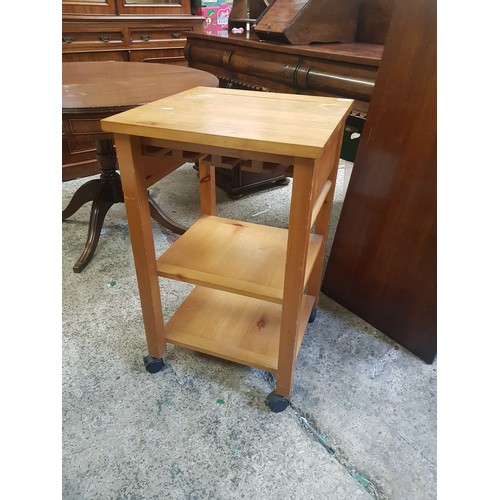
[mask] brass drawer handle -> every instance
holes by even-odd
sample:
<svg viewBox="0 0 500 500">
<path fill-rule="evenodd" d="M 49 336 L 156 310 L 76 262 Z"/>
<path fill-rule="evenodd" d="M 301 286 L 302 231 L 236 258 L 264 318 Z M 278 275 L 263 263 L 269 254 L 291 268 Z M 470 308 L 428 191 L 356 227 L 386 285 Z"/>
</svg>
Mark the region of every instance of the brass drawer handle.
<svg viewBox="0 0 500 500">
<path fill-rule="evenodd" d="M 75 41 L 76 37 L 73 35 L 63 35 L 63 39 L 66 43 L 70 43 L 74 41 Z"/>
<path fill-rule="evenodd" d="M 181 34 L 178 32 L 173 32 L 172 34 L 172 38 L 177 39 L 181 38 Z"/>
<path fill-rule="evenodd" d="M 141 34 L 140 36 L 143 41 L 149 41 L 151 37 L 151 35 L 149 34 Z"/>
<path fill-rule="evenodd" d="M 103 34 L 105 35 L 100 35 L 100 40 L 104 42 L 108 42 L 111 41 L 111 35 L 107 34 Z"/>
</svg>

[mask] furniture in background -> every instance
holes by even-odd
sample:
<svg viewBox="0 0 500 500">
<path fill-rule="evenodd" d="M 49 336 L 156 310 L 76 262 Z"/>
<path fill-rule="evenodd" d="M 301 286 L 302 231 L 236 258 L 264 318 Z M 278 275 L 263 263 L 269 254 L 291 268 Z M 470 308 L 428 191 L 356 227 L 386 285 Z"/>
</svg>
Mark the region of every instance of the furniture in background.
<svg viewBox="0 0 500 500">
<path fill-rule="evenodd" d="M 384 47 L 385 38 L 391 17 L 394 0 L 364 0 L 360 3 L 355 41 L 350 43 L 329 43 L 298 45 L 261 40 L 253 30 L 240 34 L 229 33 L 227 37 L 194 32 L 186 34 L 185 56 L 189 66 L 207 71 L 217 76 L 222 87 L 351 98 L 355 100 L 353 110 L 348 118 L 341 157 L 350 162 L 354 160 L 359 139 L 351 139 L 351 134 L 362 132 Z M 217 169 L 217 185 L 229 193 L 236 189 L 240 192 L 246 188 L 252 189 L 253 182 L 266 181 L 260 174 L 250 174 L 253 178 L 239 179 L 230 176 L 230 172 Z M 230 22 L 238 23 L 242 10 L 236 0 L 231 13 L 235 17 Z"/>
<path fill-rule="evenodd" d="M 410 2 L 399 0 L 395 7 L 359 148 L 331 250 L 322 287 L 324 293 L 359 316 L 430 364 L 436 355 L 437 337 L 436 246 L 437 175 L 436 46 L 436 2 L 432 0 L 414 0 Z"/>
<path fill-rule="evenodd" d="M 62 0 L 62 14 L 110 15 L 188 15 L 190 12 L 190 0 Z"/>
<path fill-rule="evenodd" d="M 62 42 L 63 62 L 97 60 L 106 60 L 144 62 L 163 62 L 186 65 L 183 53 L 185 38 L 182 32 L 202 30 L 203 16 L 191 16 L 190 0 L 84 0 L 68 1 L 62 0 Z"/>
<path fill-rule="evenodd" d="M 62 62 L 115 60 L 114 61 L 151 62 L 186 65 L 183 51 L 186 39 L 183 32 L 202 31 L 203 17 L 195 16 L 146 17 L 112 16 L 76 16 L 64 15 L 62 29 Z"/>
<path fill-rule="evenodd" d="M 355 41 L 347 43 L 319 43 L 299 45 L 261 40 L 253 29 L 249 33 L 235 34 L 229 33 L 227 37 L 201 33 L 186 33 L 185 55 L 189 66 L 211 72 L 219 78 L 221 86 L 257 90 L 343 97 L 355 99 L 353 111 L 357 114 L 366 115 L 382 54 L 388 27 L 391 19 L 394 0 L 362 0 L 359 6 Z M 246 0 L 234 0 L 229 22 L 236 22 Z M 249 3 L 256 9 L 265 9 L 265 2 Z M 268 8 L 276 8 L 276 3 Z"/>
<path fill-rule="evenodd" d="M 185 37 L 184 32 L 203 32 L 203 17 L 190 15 L 190 0 L 74 0 L 68 1 L 62 0 L 62 62 L 101 61 L 123 61 L 164 63 L 187 66 L 184 55 Z M 100 171 L 95 159 L 95 143 L 91 140 L 68 143 L 63 138 L 62 159 L 63 165 L 80 166 L 79 175 L 93 175 Z"/>
<path fill-rule="evenodd" d="M 257 19 L 269 5 L 273 0 L 233 0 L 233 3 L 228 22 L 228 30 L 230 31 L 234 28 L 242 28 L 245 30 L 250 30 L 250 27 L 254 25 Z"/>
<path fill-rule="evenodd" d="M 261 39 L 271 40 L 296 44 L 306 44 L 316 42 L 354 42 L 355 38 L 360 0 L 296 0 L 292 2 L 288 0 L 273 0 L 257 20 L 254 27 L 255 31 Z"/>
<path fill-rule="evenodd" d="M 124 62 L 71 62 L 62 64 L 62 102 L 63 138 L 69 145 L 80 142 L 82 138 L 93 143 L 97 153 L 93 153 L 100 170 L 100 178 L 88 181 L 79 188 L 63 212 L 63 220 L 69 218 L 84 204 L 91 201 L 92 205 L 87 239 L 83 252 L 73 268 L 75 272 L 81 272 L 90 261 L 98 244 L 100 233 L 106 213 L 113 204 L 123 202 L 123 195 L 113 142 L 112 134 L 103 132 L 100 126 L 101 119 L 124 110 L 200 85 L 207 86 L 218 86 L 218 79 L 211 74 L 191 68 L 171 65 Z M 149 204 L 152 217 L 165 227 L 181 234 L 186 229 L 170 219 L 150 197 Z M 63 166 L 63 179 L 90 175 L 85 165 Z M 169 168 L 176 168 L 187 160 L 176 159 L 166 163 Z M 149 172 L 148 183 L 156 178 L 154 172 Z"/>
<path fill-rule="evenodd" d="M 319 293 L 344 124 L 353 100 L 256 92 L 232 89 L 199 87 L 102 120 L 103 131 L 113 132 L 120 166 L 148 348 L 148 354 L 144 359 L 146 370 L 153 373 L 163 369 L 167 342 L 278 374 L 275 390 L 268 395 L 266 403 L 273 412 L 283 411 L 289 404 L 295 362 L 307 324 L 314 320 Z M 289 165 L 294 169 L 288 229 L 278 228 L 217 217 L 215 195 L 215 167 L 224 158 Z M 162 168 L 161 157 L 197 157 L 199 168 L 201 217 L 157 259 L 148 207 L 146 172 L 148 167 Z M 164 324 L 159 282 L 159 276 L 197 285 L 168 322 Z M 244 128 L 235 109 L 239 109 L 246 116 Z"/>
</svg>

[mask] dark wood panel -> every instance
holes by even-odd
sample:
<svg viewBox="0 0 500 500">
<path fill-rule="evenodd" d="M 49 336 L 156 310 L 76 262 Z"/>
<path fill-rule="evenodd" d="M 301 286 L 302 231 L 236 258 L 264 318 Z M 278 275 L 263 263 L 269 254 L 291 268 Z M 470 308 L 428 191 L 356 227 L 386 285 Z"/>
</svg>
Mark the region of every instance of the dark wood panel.
<svg viewBox="0 0 500 500">
<path fill-rule="evenodd" d="M 88 176 L 98 174 L 99 168 L 96 159 L 95 140 L 91 139 L 78 141 L 72 140 L 65 140 L 63 137 L 62 146 L 62 181 L 65 181 Z"/>
<path fill-rule="evenodd" d="M 103 0 L 100 2 L 91 2 L 83 0 L 62 0 L 62 14 L 97 15 L 114 15 L 119 14 L 132 15 L 159 15 L 163 16 L 174 15 L 190 15 L 190 0 L 179 0 L 170 4 L 156 5 L 145 3 L 143 5 L 135 4 L 128 4 L 123 0 Z"/>
<path fill-rule="evenodd" d="M 360 42 L 380 44 L 385 44 L 388 30 L 390 23 L 395 0 L 362 0 L 359 8 L 357 29 L 356 34 L 356 40 Z"/>
<path fill-rule="evenodd" d="M 85 52 L 71 52 L 62 54 L 62 62 L 72 62 L 95 61 L 122 61 L 126 62 L 130 60 L 129 51 L 123 51 L 111 51 Z"/>
<path fill-rule="evenodd" d="M 112 15 L 116 13 L 116 9 L 115 0 L 104 0 L 100 3 L 96 3 L 74 0 L 62 0 L 62 13 L 65 14 L 105 15 L 107 14 Z"/>
<path fill-rule="evenodd" d="M 99 165 L 95 159 L 91 160 L 83 161 L 78 163 L 64 164 L 62 166 L 62 180 L 63 182 L 67 181 L 99 174 L 100 172 Z M 95 158 L 95 151 L 94 156 Z"/>
<path fill-rule="evenodd" d="M 165 16 L 183 14 L 189 15 L 191 8 L 189 0 L 177 0 L 179 1 L 163 4 L 154 4 L 150 3 L 138 4 L 128 3 L 124 0 L 115 0 L 117 7 L 117 13 L 123 15 L 160 15 Z"/>
<path fill-rule="evenodd" d="M 397 0 L 370 106 L 327 266 L 322 288 L 323 292 L 404 346 L 427 362 L 432 362 L 436 353 L 437 336 L 436 275 L 436 142 L 436 0 Z"/>
<path fill-rule="evenodd" d="M 184 56 L 184 47 L 170 47 L 166 48 L 145 50 L 137 50 L 129 52 L 130 61 L 135 62 L 167 63 L 182 66 L 188 66 Z"/>
</svg>

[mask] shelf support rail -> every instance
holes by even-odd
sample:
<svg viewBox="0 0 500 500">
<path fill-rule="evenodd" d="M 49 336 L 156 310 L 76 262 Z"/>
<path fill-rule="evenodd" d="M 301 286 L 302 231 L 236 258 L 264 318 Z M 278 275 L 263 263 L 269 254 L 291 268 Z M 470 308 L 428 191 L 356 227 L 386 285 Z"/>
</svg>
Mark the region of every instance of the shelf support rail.
<svg viewBox="0 0 500 500">
<path fill-rule="evenodd" d="M 333 185 L 332 181 L 328 179 L 325 183 L 314 204 L 312 210 L 310 229 L 314 226 L 317 217 Z"/>
</svg>

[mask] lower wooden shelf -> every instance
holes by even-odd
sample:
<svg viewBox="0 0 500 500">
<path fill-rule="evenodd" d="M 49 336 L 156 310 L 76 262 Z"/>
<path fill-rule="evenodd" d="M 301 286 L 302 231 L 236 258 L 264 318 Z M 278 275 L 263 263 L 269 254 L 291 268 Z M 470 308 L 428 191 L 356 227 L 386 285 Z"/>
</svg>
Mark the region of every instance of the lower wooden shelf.
<svg viewBox="0 0 500 500">
<path fill-rule="evenodd" d="M 281 305 L 253 298 L 213 289 L 197 286 L 185 300 L 165 326 L 166 342 L 245 365 L 272 372 L 277 372 L 282 308 Z M 307 325 L 308 319 L 314 303 L 314 297 L 304 295 L 299 316 L 299 333 L 295 351 L 297 356 Z"/>
</svg>

